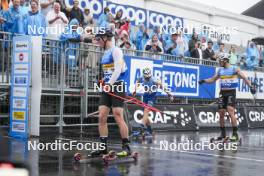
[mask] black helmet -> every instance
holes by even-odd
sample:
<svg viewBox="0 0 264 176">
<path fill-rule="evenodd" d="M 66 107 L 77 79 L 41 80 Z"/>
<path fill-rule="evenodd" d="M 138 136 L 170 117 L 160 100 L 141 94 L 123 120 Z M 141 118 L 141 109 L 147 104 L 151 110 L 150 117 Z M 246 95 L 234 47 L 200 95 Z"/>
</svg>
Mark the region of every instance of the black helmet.
<svg viewBox="0 0 264 176">
<path fill-rule="evenodd" d="M 96 35 L 94 36 L 97 37 L 105 37 L 103 36 L 109 37 L 113 37 L 114 35 L 111 29 L 100 29 Z"/>
</svg>

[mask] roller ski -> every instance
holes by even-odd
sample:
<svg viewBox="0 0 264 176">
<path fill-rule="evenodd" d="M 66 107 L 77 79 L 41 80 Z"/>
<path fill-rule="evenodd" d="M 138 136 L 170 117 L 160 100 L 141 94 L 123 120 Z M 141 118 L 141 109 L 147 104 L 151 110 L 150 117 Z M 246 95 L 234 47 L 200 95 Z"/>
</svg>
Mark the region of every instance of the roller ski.
<svg viewBox="0 0 264 176">
<path fill-rule="evenodd" d="M 138 153 L 136 152 L 130 152 L 132 153 L 125 151 L 118 152 L 111 150 L 113 151 L 111 151 L 107 154 L 102 157 L 104 164 L 108 165 L 110 163 L 115 162 L 113 163 L 120 162 L 126 162 L 130 161 L 135 162 L 138 160 Z"/>
<path fill-rule="evenodd" d="M 140 129 L 137 131 L 133 131 L 131 137 L 134 138 L 138 139 L 141 138 L 144 140 L 145 139 L 151 138 L 153 137 L 153 133 L 151 127 L 152 126 L 146 126 L 146 127 L 142 124 Z"/>
<path fill-rule="evenodd" d="M 99 151 L 94 151 L 87 155 L 83 155 L 80 153 L 76 153 L 74 154 L 74 158 L 73 158 L 75 162 L 80 163 L 88 163 L 92 162 L 101 161 L 103 156 L 109 153 L 110 152 L 105 151 L 101 151 L 97 150 Z"/>
<path fill-rule="evenodd" d="M 231 137 L 228 136 L 224 137 L 212 138 L 210 139 L 210 143 L 216 143 L 214 144 L 220 143 L 224 144 L 235 143 L 239 145 L 240 147 L 242 144 L 242 139 L 237 136 L 239 135 L 234 135 Z"/>
</svg>

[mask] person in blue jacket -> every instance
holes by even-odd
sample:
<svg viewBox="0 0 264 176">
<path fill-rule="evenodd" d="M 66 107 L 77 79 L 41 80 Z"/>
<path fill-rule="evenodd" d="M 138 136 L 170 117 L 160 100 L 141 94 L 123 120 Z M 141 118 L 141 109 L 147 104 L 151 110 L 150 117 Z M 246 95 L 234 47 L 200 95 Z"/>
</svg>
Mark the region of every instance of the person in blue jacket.
<svg viewBox="0 0 264 176">
<path fill-rule="evenodd" d="M 23 34 L 25 34 L 24 27 L 24 17 L 23 13 L 20 8 L 20 0 L 13 0 L 13 6 L 11 6 L 8 10 L 4 12 L 4 17 L 6 21 L 4 23 L 4 31 L 12 33 Z"/>
<path fill-rule="evenodd" d="M 77 60 L 78 54 L 77 56 L 77 51 L 79 47 L 79 43 L 81 40 L 81 35 L 79 30 L 78 32 L 79 23 L 77 19 L 73 19 L 69 22 L 68 26 L 65 31 L 60 37 L 60 41 L 62 41 L 62 43 L 66 48 L 70 48 L 66 53 L 66 57 L 67 59 L 65 63 L 69 65 L 68 66 L 69 68 L 74 67 L 77 65 Z"/>
<path fill-rule="evenodd" d="M 28 35 L 37 36 L 41 36 L 45 37 L 46 35 L 46 21 L 44 16 L 40 13 L 38 7 L 39 9 L 38 0 L 32 0 L 30 3 L 31 7 L 31 11 L 29 11 L 27 15 L 26 15 L 24 20 L 25 32 Z"/>
<path fill-rule="evenodd" d="M 137 33 L 136 34 L 136 39 L 135 37 L 136 43 L 136 49 L 139 50 L 144 50 L 144 47 L 148 40 L 149 40 L 149 36 L 146 29 L 145 30 L 144 24 L 140 24 L 139 27 L 139 29 Z"/>
</svg>

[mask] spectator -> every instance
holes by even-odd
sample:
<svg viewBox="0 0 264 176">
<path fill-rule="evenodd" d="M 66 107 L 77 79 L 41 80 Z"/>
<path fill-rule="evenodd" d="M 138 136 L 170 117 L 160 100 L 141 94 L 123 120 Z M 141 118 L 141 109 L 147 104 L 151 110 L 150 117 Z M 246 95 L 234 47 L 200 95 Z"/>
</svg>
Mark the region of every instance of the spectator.
<svg viewBox="0 0 264 176">
<path fill-rule="evenodd" d="M 64 45 L 68 45 L 66 47 L 72 48 L 71 49 L 67 51 L 66 56 L 67 59 L 65 63 L 69 66 L 69 68 L 75 67 L 77 64 L 77 59 L 78 55 L 77 50 L 79 47 L 79 42 L 81 41 L 81 37 L 79 33 L 78 35 L 77 29 L 79 26 L 79 21 L 76 19 L 72 19 L 69 23 L 67 28 L 65 32 L 60 36 L 60 40 L 62 41 Z"/>
<path fill-rule="evenodd" d="M 123 12 L 124 11 L 120 10 L 116 13 L 115 20 L 115 22 L 120 21 L 122 21 Z"/>
<path fill-rule="evenodd" d="M 24 25 L 23 23 L 24 17 L 20 9 L 20 0 L 13 0 L 13 6 L 11 6 L 8 10 L 4 12 L 4 17 L 6 21 L 5 20 L 4 26 L 4 30 L 8 32 L 21 34 L 25 34 L 24 29 Z"/>
<path fill-rule="evenodd" d="M 220 56 L 221 55 L 225 53 L 226 53 L 225 48 L 225 44 L 221 42 L 220 44 L 219 42 L 219 49 L 216 53 L 216 58 L 217 60 Z"/>
<path fill-rule="evenodd" d="M 213 49 L 214 51 L 218 51 L 220 47 L 220 45 L 222 42 L 220 38 L 219 38 L 216 40 L 218 41 L 213 44 Z"/>
<path fill-rule="evenodd" d="M 70 14 L 70 18 L 69 16 L 70 21 L 73 19 L 77 19 L 79 23 L 80 26 L 83 26 L 84 20 L 84 16 L 82 11 L 79 7 L 79 0 L 74 0 L 73 8 L 71 9 Z"/>
<path fill-rule="evenodd" d="M 148 40 L 149 40 L 149 36 L 147 32 L 147 30 L 144 25 L 145 24 L 140 24 L 139 26 L 139 30 L 136 34 L 136 40 L 135 38 L 136 42 L 135 41 L 136 45 L 136 49 L 139 50 L 144 50 L 144 47 Z"/>
<path fill-rule="evenodd" d="M 247 69 L 247 63 L 246 59 L 247 61 L 247 56 L 245 52 L 241 57 L 240 60 L 238 64 L 241 70 L 242 69 Z"/>
<path fill-rule="evenodd" d="M 53 4 L 55 1 L 56 0 L 40 0 L 41 13 L 46 17 L 48 13 L 48 12 L 52 10 Z"/>
<path fill-rule="evenodd" d="M 213 47 L 213 43 L 212 40 L 209 40 L 207 43 L 207 47 L 203 52 L 203 59 L 209 60 L 216 61 L 216 57 L 214 52 L 212 48 Z"/>
<path fill-rule="evenodd" d="M 113 20 L 113 18 L 112 14 L 108 13 L 106 17 L 106 20 L 102 21 L 100 28 L 101 27 L 106 28 L 110 28 L 110 25 Z"/>
<path fill-rule="evenodd" d="M 186 43 L 185 42 L 182 36 L 182 34 L 180 30 L 178 33 L 177 41 L 176 39 L 178 51 L 178 56 L 183 57 L 185 52 L 186 52 L 187 49 L 188 51 L 188 44 Z"/>
<path fill-rule="evenodd" d="M 236 53 L 236 49 L 235 45 L 231 45 L 230 52 L 229 51 L 230 57 L 230 64 L 233 65 L 237 65 L 238 61 L 238 55 Z"/>
<path fill-rule="evenodd" d="M 61 8 L 60 7 L 61 11 L 62 12 L 66 15 L 67 12 L 66 11 L 67 5 L 66 7 L 65 0 L 57 0 L 55 1 L 59 3 Z"/>
<path fill-rule="evenodd" d="M 39 11 L 38 0 L 31 0 L 30 4 L 31 6 L 31 11 L 29 11 L 25 18 L 24 22 L 25 24 L 25 31 L 27 35 L 40 36 L 40 35 L 45 36 L 46 36 L 46 21 L 44 16 Z"/>
<path fill-rule="evenodd" d="M 90 9 L 89 8 L 85 8 L 84 11 L 84 25 L 83 23 L 84 28 L 88 26 L 92 27 L 94 24 L 93 18 L 91 14 L 90 13 Z"/>
<path fill-rule="evenodd" d="M 191 52 L 195 47 L 196 42 L 197 44 L 198 38 L 198 34 L 195 32 L 194 32 L 191 38 L 191 40 L 189 40 L 189 45 L 188 43 L 189 47 L 189 51 Z"/>
<path fill-rule="evenodd" d="M 92 43 L 93 40 L 95 36 L 93 33 L 93 29 L 88 27 L 84 29 L 87 31 L 84 32 L 82 36 L 83 40 L 83 42 L 88 43 Z"/>
<path fill-rule="evenodd" d="M 263 67 L 264 61 L 264 50 L 263 46 L 260 50 L 260 62 L 259 66 L 262 67 Z"/>
<path fill-rule="evenodd" d="M 49 12 L 48 13 L 46 19 L 47 23 L 49 27 L 49 29 L 52 29 L 52 31 L 48 31 L 48 36 L 54 39 L 59 39 L 59 37 L 64 30 L 64 29 L 67 25 L 69 21 L 68 20 L 66 16 L 62 11 L 61 13 L 61 8 L 60 3 L 56 2 L 55 1 L 53 8 L 54 9 Z"/>
<path fill-rule="evenodd" d="M 104 13 L 101 14 L 97 22 L 98 26 L 101 27 L 102 27 L 102 23 L 103 25 L 106 20 L 107 22 L 108 15 L 110 11 L 111 10 L 107 7 L 104 8 Z"/>
<path fill-rule="evenodd" d="M 153 31 L 150 35 L 150 37 L 151 39 L 153 35 L 157 35 L 158 37 L 158 39 L 161 43 L 162 41 L 162 45 L 164 41 L 165 43 L 164 39 L 166 36 L 167 35 L 162 35 L 160 28 L 160 26 L 154 26 Z"/>
<path fill-rule="evenodd" d="M 9 8 L 9 0 L 1 0 L 1 4 L 0 2 L 1 6 L 1 8 L 3 11 L 7 11 Z"/>
<path fill-rule="evenodd" d="M 247 52 L 247 64 L 250 70 L 254 69 L 252 68 L 258 66 L 259 62 L 259 51 L 257 47 L 254 42 L 252 42 L 248 41 L 246 52 Z"/>
<path fill-rule="evenodd" d="M 23 15 L 23 16 L 29 14 L 27 13 L 31 10 L 28 4 L 28 3 L 25 2 L 25 0 L 20 0 L 20 9 Z M 14 5 L 13 4 L 11 1 L 9 4 L 10 7 Z"/>
<path fill-rule="evenodd" d="M 200 47 L 201 47 L 200 41 L 198 41 L 195 43 L 195 47 L 191 52 L 191 57 L 194 58 L 202 59 L 202 51 Z"/>
<path fill-rule="evenodd" d="M 129 36 L 130 28 L 130 20 L 128 19 L 126 19 L 124 24 L 120 27 L 120 34 L 121 34 L 125 31 Z"/>
<path fill-rule="evenodd" d="M 2 6 L 0 6 L 0 31 L 4 30 L 3 29 L 3 23 L 5 22 L 3 10 L 2 11 Z M 0 0 L 0 4 L 1 2 L 1 0 Z"/>
<path fill-rule="evenodd" d="M 163 53 L 163 50 L 162 43 L 159 41 L 158 36 L 157 34 L 154 34 L 150 40 L 146 43 L 145 50 L 148 51 L 161 54 Z"/>
<path fill-rule="evenodd" d="M 165 50 L 167 54 L 171 54 L 172 55 L 177 56 L 181 55 L 179 53 L 179 48 L 177 48 L 177 43 L 178 35 L 177 33 L 173 33 L 172 35 L 171 33 L 171 39 L 167 40 L 165 46 Z"/>
</svg>

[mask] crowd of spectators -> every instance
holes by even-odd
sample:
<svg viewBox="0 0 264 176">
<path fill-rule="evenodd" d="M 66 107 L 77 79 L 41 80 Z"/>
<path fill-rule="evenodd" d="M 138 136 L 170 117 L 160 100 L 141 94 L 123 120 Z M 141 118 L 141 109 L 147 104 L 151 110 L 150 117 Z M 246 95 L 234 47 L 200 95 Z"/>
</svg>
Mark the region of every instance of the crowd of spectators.
<svg viewBox="0 0 264 176">
<path fill-rule="evenodd" d="M 151 52 L 157 54 L 166 54 L 178 57 L 190 57 L 215 61 L 217 61 L 219 54 L 228 52 L 230 55 L 230 63 L 233 65 L 239 65 L 245 68 L 250 69 L 254 67 L 263 65 L 264 52 L 263 48 L 256 46 L 253 42 L 249 41 L 244 53 L 239 53 L 235 50 L 238 48 L 234 45 L 227 47 L 225 45 L 220 39 L 215 42 L 208 38 L 204 39 L 201 34 L 194 31 L 190 34 L 185 31 L 179 31 L 168 34 L 164 34 L 158 25 L 148 29 L 142 23 L 137 26 L 132 26 L 129 19 L 125 18 L 122 11 L 119 11 L 115 14 L 110 13 L 110 9 L 106 6 L 97 20 L 94 20 L 89 8 L 83 9 L 79 8 L 79 0 L 73 0 L 73 8 L 67 8 L 65 4 L 64 0 L 1 0 L 0 15 L 0 30 L 13 33 L 32 35 L 41 35 L 44 37 L 60 40 L 63 42 L 68 41 L 93 43 L 94 32 L 92 31 L 93 27 L 100 27 L 111 28 L 115 34 L 113 41 L 118 46 L 125 49 L 145 51 Z M 68 30 L 66 27 L 73 24 L 87 30 L 82 35 L 78 34 L 73 30 L 69 33 L 65 34 L 64 31 Z M 48 32 L 46 27 L 51 27 Z M 51 32 L 50 29 L 56 30 Z"/>
</svg>

